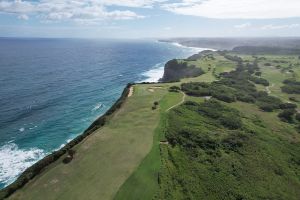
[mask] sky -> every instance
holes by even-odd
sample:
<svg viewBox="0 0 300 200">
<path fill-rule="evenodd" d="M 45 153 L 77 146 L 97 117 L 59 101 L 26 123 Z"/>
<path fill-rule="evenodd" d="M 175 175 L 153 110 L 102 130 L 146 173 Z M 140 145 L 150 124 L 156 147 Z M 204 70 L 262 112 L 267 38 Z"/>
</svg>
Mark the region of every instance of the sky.
<svg viewBox="0 0 300 200">
<path fill-rule="evenodd" d="M 290 37 L 300 36 L 300 0 L 177 0 L 173 1 L 169 0 L 0 0 L 0 37 L 26 37 L 69 38 L 159 38 L 182 37 Z"/>
</svg>

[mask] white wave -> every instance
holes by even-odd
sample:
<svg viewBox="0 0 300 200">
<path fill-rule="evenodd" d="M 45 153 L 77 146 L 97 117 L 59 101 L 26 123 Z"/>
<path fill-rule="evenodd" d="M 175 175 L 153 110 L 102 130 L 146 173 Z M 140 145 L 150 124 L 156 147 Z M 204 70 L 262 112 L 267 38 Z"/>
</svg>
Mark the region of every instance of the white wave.
<svg viewBox="0 0 300 200">
<path fill-rule="evenodd" d="M 61 149 L 67 144 L 72 141 L 75 137 L 75 136 L 71 138 L 66 140 L 66 142 L 60 145 L 59 148 L 58 148 L 53 151 L 57 151 Z"/>
<path fill-rule="evenodd" d="M 5 184 L 6 186 L 11 183 L 24 171 L 29 167 L 39 160 L 45 156 L 45 152 L 41 149 L 34 148 L 26 149 L 19 149 L 19 147 L 14 143 L 8 143 L 1 147 L 0 148 L 0 182 Z"/>
<path fill-rule="evenodd" d="M 25 131 L 25 128 L 23 127 L 18 130 L 21 132 Z"/>
<path fill-rule="evenodd" d="M 215 49 L 205 48 L 195 47 L 185 46 L 181 44 L 176 42 L 172 42 L 171 44 L 178 47 L 188 49 L 192 52 L 190 53 L 197 53 L 207 50 L 216 51 Z"/>
<path fill-rule="evenodd" d="M 103 105 L 102 103 L 98 103 L 92 110 L 93 111 L 95 111 L 101 108 Z"/>
<path fill-rule="evenodd" d="M 164 70 L 164 63 L 159 63 L 157 64 L 153 67 L 153 68 L 148 71 L 147 71 L 142 74 L 142 75 L 147 78 L 142 81 L 143 82 L 158 82 L 160 78 L 164 77 L 163 76 Z"/>
</svg>

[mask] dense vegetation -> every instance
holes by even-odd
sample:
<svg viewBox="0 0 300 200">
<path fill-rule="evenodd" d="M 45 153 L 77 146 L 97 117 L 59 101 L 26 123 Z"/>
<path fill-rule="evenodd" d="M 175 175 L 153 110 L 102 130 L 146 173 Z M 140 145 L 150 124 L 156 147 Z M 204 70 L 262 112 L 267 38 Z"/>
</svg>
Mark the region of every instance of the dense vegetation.
<svg viewBox="0 0 300 200">
<path fill-rule="evenodd" d="M 166 129 L 166 137 L 171 145 L 161 147 L 162 160 L 163 166 L 159 178 L 160 188 L 159 199 L 214 199 L 285 199 L 296 200 L 300 195 L 300 158 L 298 153 L 300 149 L 299 143 L 290 143 L 288 140 L 275 137 L 268 126 L 258 118 L 246 118 L 237 110 L 226 106 L 215 100 L 210 100 L 203 103 L 187 102 L 183 105 L 170 112 L 168 120 L 168 125 Z"/>
<path fill-rule="evenodd" d="M 284 80 L 283 82 L 285 85 L 281 87 L 282 91 L 289 94 L 300 94 L 300 82 L 295 80 L 287 79 L 289 80 Z"/>
<path fill-rule="evenodd" d="M 264 86 L 269 86 L 269 81 L 251 74 L 255 72 L 259 71 L 256 61 L 250 64 L 243 64 L 240 57 L 234 56 L 229 56 L 228 54 L 227 58 L 238 62 L 236 70 L 230 72 L 222 73 L 221 75 L 222 79 L 211 83 L 206 83 L 196 82 L 184 83 L 181 85 L 182 89 L 186 94 L 194 96 L 211 96 L 215 98 L 229 103 L 232 102 L 239 101 L 251 103 L 256 103 L 262 110 L 267 111 L 272 111 L 276 109 L 279 109 L 282 102 L 280 99 L 269 95 L 265 92 L 257 91 L 256 87 L 254 83 L 263 85 Z"/>
<path fill-rule="evenodd" d="M 202 75 L 204 72 L 201 68 L 194 65 L 188 65 L 188 63 L 187 62 L 175 59 L 168 61 L 165 66 L 164 74 L 162 80 L 163 81 L 165 82 L 176 81 L 180 80 L 182 78 L 192 77 L 196 77 Z"/>
<path fill-rule="evenodd" d="M 215 77 L 219 80 L 211 82 L 183 82 L 180 89 L 193 99 L 171 111 L 168 116 L 168 121 L 165 133 L 169 145 L 160 146 L 163 166 L 159 178 L 160 189 L 158 199 L 285 199 L 299 199 L 300 193 L 300 148 L 298 136 L 292 135 L 300 131 L 300 115 L 297 111 L 298 95 L 297 90 L 300 85 L 296 78 L 285 80 L 281 91 L 295 95 L 287 98 L 295 103 L 288 102 L 279 96 L 271 94 L 269 87 L 273 87 L 266 78 L 266 68 L 280 73 L 295 76 L 294 68 L 285 58 L 272 60 L 268 57 L 248 55 L 241 57 L 231 52 L 223 51 L 218 53 L 228 60 L 233 61 L 236 65 L 236 70 L 224 72 Z M 204 99 L 199 97 L 205 97 L 204 103 L 196 99 Z M 282 66 L 275 67 L 274 62 Z M 265 51 L 274 49 L 261 49 Z M 276 75 L 274 80 L 278 81 Z M 237 106 L 242 104 L 242 108 Z M 262 119 L 259 115 L 264 115 Z"/>
</svg>

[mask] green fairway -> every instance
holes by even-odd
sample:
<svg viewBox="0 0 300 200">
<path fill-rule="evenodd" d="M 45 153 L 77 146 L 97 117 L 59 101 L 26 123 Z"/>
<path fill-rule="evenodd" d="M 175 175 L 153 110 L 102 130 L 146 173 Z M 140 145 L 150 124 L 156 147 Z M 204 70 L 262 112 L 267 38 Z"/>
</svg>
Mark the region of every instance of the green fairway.
<svg viewBox="0 0 300 200">
<path fill-rule="evenodd" d="M 125 199 L 123 200 L 132 199 L 130 200 L 137 199 L 141 199 L 142 196 L 144 200 L 145 199 L 152 199 L 158 190 L 158 184 L 157 179 L 159 171 L 161 166 L 159 146 L 164 144 L 160 144 L 160 141 L 165 140 L 164 135 L 164 131 L 166 123 L 166 112 L 171 106 L 175 105 L 182 100 L 182 93 L 168 93 L 160 100 L 160 121 L 159 125 L 156 129 L 154 135 L 154 140 L 153 138 L 154 143 L 150 152 L 138 168 L 123 185 L 117 194 L 115 199 Z"/>
<path fill-rule="evenodd" d="M 82 142 L 75 147 L 76 153 L 74 159 L 68 164 L 62 164 L 62 158 L 52 164 L 42 173 L 36 177 L 22 188 L 13 194 L 10 199 L 59 199 L 112 199 L 117 192 L 119 188 L 138 166 L 142 162 L 148 164 L 145 156 L 152 150 L 148 157 L 155 156 L 156 163 L 151 163 L 150 172 L 153 167 L 156 171 L 159 166 L 159 162 L 157 148 L 152 148 L 153 138 L 157 141 L 158 131 L 154 131 L 159 122 L 161 110 L 178 102 L 175 97 L 168 100 L 161 99 L 169 99 L 164 96 L 168 93 L 166 88 L 159 88 L 158 85 L 135 85 L 133 94 L 126 102 L 120 110 L 116 112 L 111 120 L 102 128 L 96 131 Z M 162 101 L 161 109 L 151 110 L 153 102 Z"/>
</svg>

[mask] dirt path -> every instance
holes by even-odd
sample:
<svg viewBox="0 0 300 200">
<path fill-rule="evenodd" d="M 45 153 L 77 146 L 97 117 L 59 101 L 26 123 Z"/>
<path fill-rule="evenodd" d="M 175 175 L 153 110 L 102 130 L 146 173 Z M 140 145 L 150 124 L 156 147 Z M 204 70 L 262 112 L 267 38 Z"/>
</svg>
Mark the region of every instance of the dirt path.
<svg viewBox="0 0 300 200">
<path fill-rule="evenodd" d="M 183 103 L 184 103 L 186 95 L 184 92 L 181 91 L 179 92 L 183 94 L 182 100 L 178 103 L 172 106 L 165 111 L 167 112 L 173 108 L 178 106 L 182 104 Z"/>
<path fill-rule="evenodd" d="M 133 94 L 133 86 L 131 86 L 129 90 L 128 97 L 131 97 Z"/>
<path fill-rule="evenodd" d="M 274 86 L 274 84 L 270 85 L 272 86 L 268 86 L 265 88 L 267 93 L 270 94 L 271 94 L 271 92 L 270 88 Z"/>
</svg>

